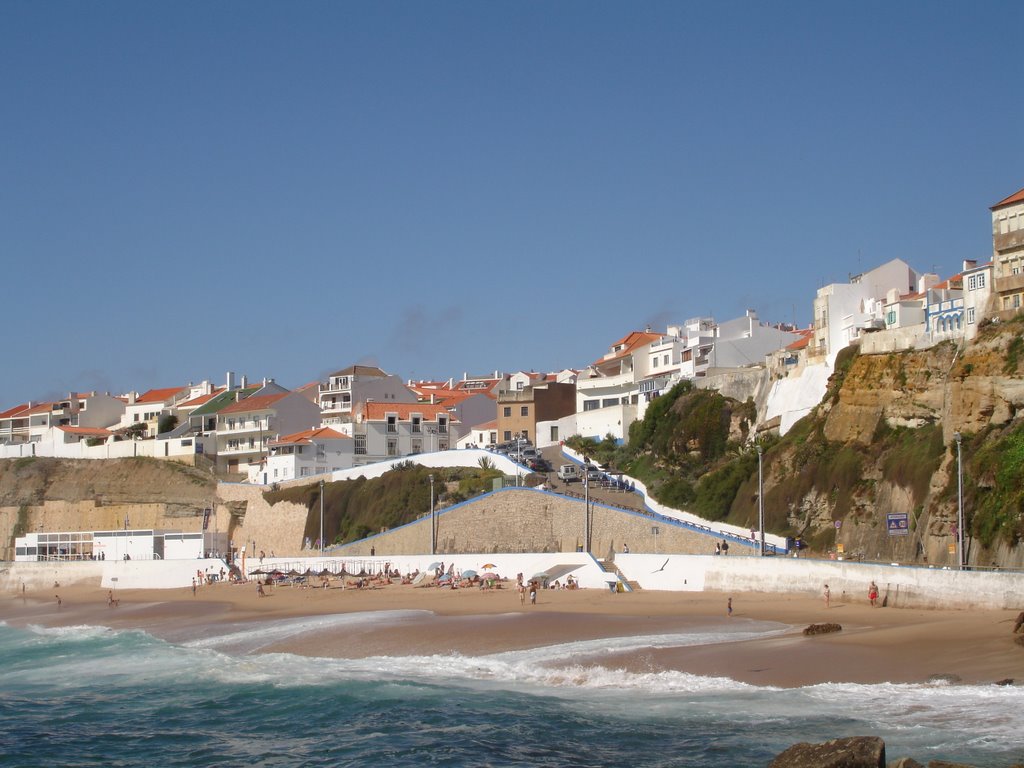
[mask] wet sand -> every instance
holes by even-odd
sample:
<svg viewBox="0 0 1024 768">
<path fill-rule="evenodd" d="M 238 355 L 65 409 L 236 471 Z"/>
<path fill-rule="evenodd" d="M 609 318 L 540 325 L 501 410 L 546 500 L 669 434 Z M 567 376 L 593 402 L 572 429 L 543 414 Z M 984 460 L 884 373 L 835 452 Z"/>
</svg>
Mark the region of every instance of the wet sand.
<svg viewBox="0 0 1024 768">
<path fill-rule="evenodd" d="M 545 646 L 584 639 L 675 633 L 757 622 L 760 629 L 781 631 L 772 637 L 710 645 L 633 651 L 580 662 L 647 672 L 670 670 L 724 677 L 762 686 L 792 687 L 828 682 L 923 682 L 940 675 L 965 683 L 991 683 L 1009 678 L 1024 685 L 1024 646 L 1015 644 L 1011 628 L 1018 611 L 930 610 L 872 607 L 866 601 L 834 601 L 828 609 L 820 599 L 763 593 L 692 593 L 644 591 L 616 595 L 602 590 L 540 590 L 536 605 L 522 604 L 515 589 L 492 590 L 420 588 L 398 584 L 369 589 L 342 589 L 334 581 L 328 589 L 279 586 L 258 597 L 255 585 L 212 584 L 196 590 L 119 590 L 117 607 L 107 606 L 108 590 L 83 585 L 0 597 L 0 619 L 18 627 L 33 624 L 45 626 L 101 625 L 117 629 L 137 628 L 174 642 L 241 629 L 257 633 L 271 621 L 359 612 L 382 612 L 380 619 L 328 631 L 312 631 L 280 643 L 268 643 L 261 650 L 350 658 L 381 655 L 483 654 Z M 808 637 L 801 632 L 809 624 L 827 622 L 842 624 L 841 632 Z M 733 615 L 726 615 L 727 598 L 733 597 Z"/>
</svg>

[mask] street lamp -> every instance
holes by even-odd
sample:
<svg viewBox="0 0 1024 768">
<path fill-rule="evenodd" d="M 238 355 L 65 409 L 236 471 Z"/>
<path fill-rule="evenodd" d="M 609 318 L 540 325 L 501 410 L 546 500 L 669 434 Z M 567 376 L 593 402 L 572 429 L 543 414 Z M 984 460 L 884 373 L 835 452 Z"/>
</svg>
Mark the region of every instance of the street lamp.
<svg viewBox="0 0 1024 768">
<path fill-rule="evenodd" d="M 759 531 L 759 556 L 764 558 L 765 552 L 764 513 L 763 496 L 763 447 L 759 442 L 756 446 L 758 457 L 758 509 Z"/>
<path fill-rule="evenodd" d="M 430 500 L 431 542 L 431 553 L 432 555 L 436 554 L 436 527 L 434 503 L 434 475 L 429 473 L 428 478 L 430 486 Z"/>
<path fill-rule="evenodd" d="M 322 478 L 319 482 L 320 492 L 320 553 L 321 559 L 323 559 L 324 553 L 324 494 L 325 482 Z"/>
<path fill-rule="evenodd" d="M 962 440 L 962 435 L 958 431 L 953 434 L 957 447 L 958 498 L 957 546 L 957 552 L 958 570 L 964 570 L 964 530 L 963 507 L 962 470 L 962 454 L 961 450 Z"/>
<path fill-rule="evenodd" d="M 586 553 L 590 551 L 591 536 L 590 527 L 589 494 L 589 479 L 586 467 L 584 467 L 583 479 L 585 492 L 585 540 L 584 545 Z"/>
</svg>

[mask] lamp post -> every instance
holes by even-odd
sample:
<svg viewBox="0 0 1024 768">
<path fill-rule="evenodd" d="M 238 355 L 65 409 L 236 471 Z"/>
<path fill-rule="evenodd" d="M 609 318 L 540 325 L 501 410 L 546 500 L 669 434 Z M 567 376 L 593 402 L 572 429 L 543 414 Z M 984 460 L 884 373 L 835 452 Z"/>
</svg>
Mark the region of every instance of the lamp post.
<svg viewBox="0 0 1024 768">
<path fill-rule="evenodd" d="M 962 435 L 958 431 L 954 433 L 957 449 L 958 502 L 957 543 L 957 563 L 959 571 L 964 569 L 964 530 L 963 507 L 962 472 L 962 454 L 961 450 L 962 440 Z"/>
<path fill-rule="evenodd" d="M 325 482 L 322 478 L 319 482 L 320 492 L 320 553 L 321 559 L 323 559 L 324 553 L 324 494 Z"/>
<path fill-rule="evenodd" d="M 591 540 L 590 523 L 589 500 L 589 478 L 585 467 L 583 478 L 585 493 L 585 524 L 584 551 L 589 553 Z"/>
<path fill-rule="evenodd" d="M 759 532 L 759 556 L 764 557 L 765 551 L 764 512 L 763 497 L 763 447 L 759 442 L 756 447 L 758 458 L 758 510 Z"/>
<path fill-rule="evenodd" d="M 431 555 L 436 554 L 436 528 L 434 504 L 434 475 L 429 473 L 428 478 L 430 486 L 430 511 L 431 533 L 430 541 L 431 543 Z"/>
</svg>

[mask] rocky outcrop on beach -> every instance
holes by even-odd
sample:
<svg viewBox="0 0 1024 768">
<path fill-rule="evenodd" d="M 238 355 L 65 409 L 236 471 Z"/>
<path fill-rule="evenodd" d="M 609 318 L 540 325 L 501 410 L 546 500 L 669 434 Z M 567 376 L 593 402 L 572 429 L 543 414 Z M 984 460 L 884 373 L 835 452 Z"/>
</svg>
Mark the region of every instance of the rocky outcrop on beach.
<svg viewBox="0 0 1024 768">
<path fill-rule="evenodd" d="M 837 632 L 842 630 L 842 626 L 836 623 L 818 623 L 816 624 L 811 624 L 802 631 L 804 635 L 809 636 Z"/>
<path fill-rule="evenodd" d="M 938 760 L 929 761 L 926 766 L 910 757 L 902 757 L 887 764 L 886 759 L 886 751 L 884 741 L 877 737 L 847 737 L 816 744 L 806 743 L 799 743 L 783 751 L 769 764 L 769 768 L 976 768 L 968 764 Z M 1024 768 L 1021 764 L 1017 763 L 1007 768 Z"/>
<path fill-rule="evenodd" d="M 804 742 L 796 744 L 781 753 L 769 764 L 769 768 L 886 768 L 886 757 L 884 740 L 876 737 L 851 737 L 831 740 L 823 743 L 813 744 Z"/>
</svg>

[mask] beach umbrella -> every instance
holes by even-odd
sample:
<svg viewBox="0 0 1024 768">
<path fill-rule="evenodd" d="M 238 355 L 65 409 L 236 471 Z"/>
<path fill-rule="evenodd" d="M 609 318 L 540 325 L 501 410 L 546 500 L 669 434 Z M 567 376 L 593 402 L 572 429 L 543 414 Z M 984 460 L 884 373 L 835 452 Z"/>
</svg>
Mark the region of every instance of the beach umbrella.
<svg viewBox="0 0 1024 768">
<path fill-rule="evenodd" d="M 292 576 L 296 576 L 300 575 L 299 571 L 293 568 L 293 569 L 289 570 L 287 575 Z"/>
<path fill-rule="evenodd" d="M 487 570 L 496 569 L 497 567 L 496 565 L 492 563 L 488 563 L 481 566 L 481 569 L 486 571 Z"/>
<path fill-rule="evenodd" d="M 530 579 L 545 580 L 549 578 L 549 574 L 545 572 L 540 572 L 533 575 Z"/>
<path fill-rule="evenodd" d="M 477 575 L 477 571 L 470 569 L 462 571 L 462 576 L 465 578 L 472 578 Z"/>
<path fill-rule="evenodd" d="M 261 568 L 249 572 L 252 574 L 263 575 L 269 572 L 266 571 Z"/>
<path fill-rule="evenodd" d="M 496 573 L 492 572 L 486 572 L 481 574 L 480 578 L 484 580 L 489 579 L 497 579 L 498 577 Z"/>
<path fill-rule="evenodd" d="M 433 571 L 438 569 L 442 563 L 438 562 L 434 562 L 427 566 L 427 570 Z"/>
<path fill-rule="evenodd" d="M 327 568 L 323 568 L 319 573 L 318 575 L 322 577 L 326 576 L 328 577 L 333 575 L 331 571 Z"/>
</svg>

